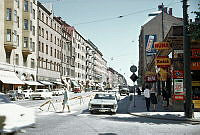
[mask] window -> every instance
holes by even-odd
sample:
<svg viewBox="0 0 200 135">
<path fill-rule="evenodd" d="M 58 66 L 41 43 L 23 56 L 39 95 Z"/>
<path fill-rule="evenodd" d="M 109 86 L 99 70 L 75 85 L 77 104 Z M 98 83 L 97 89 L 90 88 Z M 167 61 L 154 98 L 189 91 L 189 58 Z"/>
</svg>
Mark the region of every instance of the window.
<svg viewBox="0 0 200 135">
<path fill-rule="evenodd" d="M 31 68 L 34 68 L 35 67 L 35 63 L 34 59 L 31 59 Z"/>
<path fill-rule="evenodd" d="M 30 38 L 30 49 L 32 49 L 32 38 Z"/>
<path fill-rule="evenodd" d="M 15 29 L 13 33 L 14 34 L 14 38 L 13 39 L 14 43 L 17 43 L 17 31 Z"/>
<path fill-rule="evenodd" d="M 38 45 L 38 51 L 41 51 L 41 42 L 39 40 Z"/>
<path fill-rule="evenodd" d="M 33 9 L 33 18 L 35 21 L 35 9 Z"/>
<path fill-rule="evenodd" d="M 48 31 L 46 31 L 46 40 L 48 40 Z"/>
<path fill-rule="evenodd" d="M 44 54 L 44 43 L 42 43 L 42 51 Z"/>
<path fill-rule="evenodd" d="M 46 23 L 48 26 L 48 17 L 46 17 Z"/>
<path fill-rule="evenodd" d="M 44 29 L 42 27 L 42 36 L 44 39 Z"/>
<path fill-rule="evenodd" d="M 46 54 L 48 54 L 48 45 L 46 45 Z"/>
<path fill-rule="evenodd" d="M 32 42 L 32 51 L 35 52 L 35 42 Z"/>
<path fill-rule="evenodd" d="M 7 29 L 6 40 L 7 42 L 11 42 L 11 29 Z"/>
<path fill-rule="evenodd" d="M 78 63 L 78 68 L 80 68 L 80 63 Z"/>
<path fill-rule="evenodd" d="M 19 35 L 17 35 L 17 46 L 19 46 Z"/>
<path fill-rule="evenodd" d="M 51 46 L 50 55 L 51 57 L 53 54 L 53 48 Z"/>
<path fill-rule="evenodd" d="M 59 50 L 57 50 L 57 57 L 59 60 Z"/>
<path fill-rule="evenodd" d="M 52 35 L 51 33 L 50 41 L 52 42 Z"/>
<path fill-rule="evenodd" d="M 6 15 L 6 19 L 7 21 L 11 21 L 11 19 L 12 13 L 11 8 L 7 8 Z"/>
<path fill-rule="evenodd" d="M 55 38 L 54 42 L 56 45 L 56 35 Z"/>
<path fill-rule="evenodd" d="M 52 24 L 53 24 L 51 19 L 51 27 L 52 29 Z"/>
<path fill-rule="evenodd" d="M 40 25 L 38 29 L 39 33 L 39 36 L 41 36 L 41 29 Z"/>
<path fill-rule="evenodd" d="M 42 20 L 44 23 L 44 14 L 42 12 Z"/>
<path fill-rule="evenodd" d="M 54 53 L 55 59 L 56 57 L 56 48 Z"/>
<path fill-rule="evenodd" d="M 17 16 L 17 26 L 19 29 L 19 16 Z"/>
<path fill-rule="evenodd" d="M 14 21 L 17 22 L 17 12 L 18 11 L 14 10 Z"/>
<path fill-rule="evenodd" d="M 17 7 L 18 9 L 20 4 L 19 0 L 17 0 Z"/>
<path fill-rule="evenodd" d="M 33 11 L 32 6 L 32 2 L 30 2 L 30 10 L 32 14 L 32 9 Z"/>
<path fill-rule="evenodd" d="M 28 20 L 26 19 L 24 19 L 24 30 L 28 30 Z"/>
<path fill-rule="evenodd" d="M 27 12 L 28 12 L 28 1 L 26 0 L 24 0 L 24 11 Z"/>
<path fill-rule="evenodd" d="M 38 18 L 41 19 L 41 11 L 39 10 L 38 14 Z"/>
<path fill-rule="evenodd" d="M 30 21 L 30 31 L 32 31 L 32 21 Z"/>
<path fill-rule="evenodd" d="M 15 65 L 19 65 L 19 54 L 15 54 Z"/>
<path fill-rule="evenodd" d="M 27 48 L 28 48 L 28 37 L 24 37 L 24 46 L 22 47 Z"/>
<path fill-rule="evenodd" d="M 33 31 L 32 29 L 33 35 L 34 37 L 35 35 L 35 26 L 33 26 Z"/>
</svg>

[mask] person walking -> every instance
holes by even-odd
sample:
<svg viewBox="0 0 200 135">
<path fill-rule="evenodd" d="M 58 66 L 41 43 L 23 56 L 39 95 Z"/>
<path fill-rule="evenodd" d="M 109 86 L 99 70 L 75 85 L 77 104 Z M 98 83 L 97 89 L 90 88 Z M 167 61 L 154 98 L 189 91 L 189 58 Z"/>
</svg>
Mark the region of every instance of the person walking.
<svg viewBox="0 0 200 135">
<path fill-rule="evenodd" d="M 151 103 L 153 106 L 153 111 L 156 111 L 156 106 L 158 102 L 157 101 L 157 97 L 156 93 L 154 89 L 152 89 L 150 95 L 150 99 Z"/>
<path fill-rule="evenodd" d="M 63 105 L 63 109 L 62 111 L 63 113 L 66 105 L 68 109 L 68 112 L 70 112 L 69 101 L 69 93 L 67 89 L 68 88 L 64 88 L 65 92 L 64 93 L 64 97 L 62 105 Z"/>
<path fill-rule="evenodd" d="M 144 93 L 144 95 L 146 103 L 146 107 L 147 111 L 151 111 L 149 110 L 150 106 L 150 92 L 148 84 L 145 88 Z"/>
</svg>

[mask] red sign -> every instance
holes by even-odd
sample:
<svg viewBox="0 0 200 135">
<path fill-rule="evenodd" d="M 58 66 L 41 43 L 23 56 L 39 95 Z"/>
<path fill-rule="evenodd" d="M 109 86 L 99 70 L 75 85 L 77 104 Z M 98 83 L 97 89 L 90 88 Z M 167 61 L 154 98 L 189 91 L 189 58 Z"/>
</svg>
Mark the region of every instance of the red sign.
<svg viewBox="0 0 200 135">
<path fill-rule="evenodd" d="M 170 46 L 169 42 L 155 42 L 154 44 L 154 48 L 158 49 L 156 50 L 162 50 L 171 48 L 170 47 Z"/>
<path fill-rule="evenodd" d="M 200 70 L 200 62 L 192 62 L 191 65 L 191 70 Z"/>
<path fill-rule="evenodd" d="M 174 70 L 173 73 L 173 78 L 175 79 L 184 78 L 184 71 L 182 70 Z"/>
<path fill-rule="evenodd" d="M 145 80 L 146 78 L 146 82 L 153 82 L 157 81 L 156 75 L 152 75 L 150 76 L 146 76 Z"/>
<path fill-rule="evenodd" d="M 200 58 L 200 49 L 192 49 L 192 52 L 191 57 L 194 58 Z"/>
<path fill-rule="evenodd" d="M 176 100 L 184 100 L 184 98 L 185 100 L 184 95 L 173 95 L 173 99 Z"/>
</svg>

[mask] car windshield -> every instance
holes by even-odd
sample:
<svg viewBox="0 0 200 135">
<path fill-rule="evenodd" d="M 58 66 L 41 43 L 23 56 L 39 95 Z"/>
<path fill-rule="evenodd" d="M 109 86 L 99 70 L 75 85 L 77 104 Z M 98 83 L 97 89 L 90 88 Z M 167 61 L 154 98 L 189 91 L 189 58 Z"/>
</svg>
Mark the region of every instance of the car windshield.
<svg viewBox="0 0 200 135">
<path fill-rule="evenodd" d="M 0 104 L 9 103 L 11 103 L 7 96 L 5 95 L 0 94 Z"/>
<path fill-rule="evenodd" d="M 111 100 L 115 100 L 115 96 L 111 94 L 96 94 L 94 98 L 95 99 L 104 99 Z"/>
</svg>

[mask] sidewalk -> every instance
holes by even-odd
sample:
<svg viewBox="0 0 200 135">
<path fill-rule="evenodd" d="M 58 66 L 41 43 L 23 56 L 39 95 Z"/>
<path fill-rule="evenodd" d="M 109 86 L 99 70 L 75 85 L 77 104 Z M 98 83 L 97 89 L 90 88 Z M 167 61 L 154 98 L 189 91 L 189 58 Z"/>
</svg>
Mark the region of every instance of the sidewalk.
<svg viewBox="0 0 200 135">
<path fill-rule="evenodd" d="M 162 103 L 163 102 L 158 100 L 158 105 L 157 103 L 156 111 L 153 111 L 153 109 L 151 105 L 150 108 L 150 112 L 147 112 L 146 107 L 145 100 L 143 95 L 135 95 L 135 108 L 134 105 L 134 99 L 133 97 L 132 101 L 129 95 L 129 104 L 128 110 L 129 114 L 136 116 L 151 118 L 157 119 L 172 120 L 187 121 L 196 122 L 200 122 L 200 112 L 194 112 L 194 118 L 190 119 L 184 117 L 184 112 L 173 112 L 169 110 L 171 109 L 167 109 L 163 107 Z"/>
</svg>

